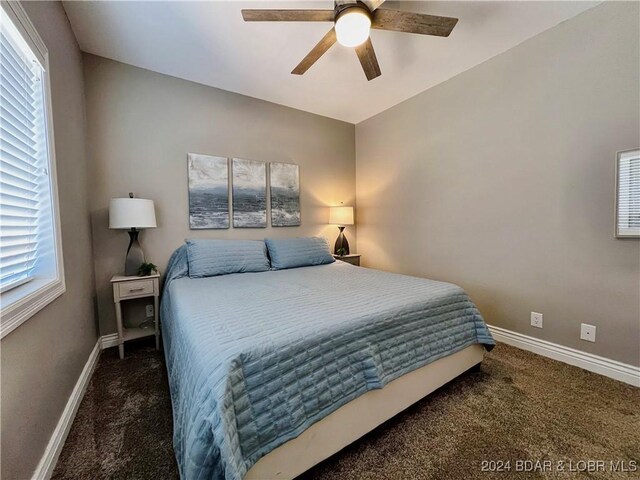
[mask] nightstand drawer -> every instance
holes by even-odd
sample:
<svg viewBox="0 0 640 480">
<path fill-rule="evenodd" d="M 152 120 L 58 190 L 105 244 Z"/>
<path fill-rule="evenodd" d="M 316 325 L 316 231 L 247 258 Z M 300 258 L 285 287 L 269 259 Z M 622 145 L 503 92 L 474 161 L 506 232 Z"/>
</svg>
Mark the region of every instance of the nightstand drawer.
<svg viewBox="0 0 640 480">
<path fill-rule="evenodd" d="M 146 295 L 154 293 L 154 280 L 141 280 L 139 281 L 135 281 L 125 282 L 118 285 L 119 291 L 119 297 L 123 298 L 141 295 Z"/>
</svg>

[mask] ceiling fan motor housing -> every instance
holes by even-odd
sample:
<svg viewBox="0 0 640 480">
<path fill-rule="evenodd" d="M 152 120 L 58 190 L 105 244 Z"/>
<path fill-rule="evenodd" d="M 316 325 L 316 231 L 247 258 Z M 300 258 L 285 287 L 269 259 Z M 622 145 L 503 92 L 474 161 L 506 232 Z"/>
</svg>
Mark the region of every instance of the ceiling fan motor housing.
<svg viewBox="0 0 640 480">
<path fill-rule="evenodd" d="M 372 13 L 366 5 L 366 4 L 359 0 L 355 3 L 350 3 L 340 4 L 336 3 L 335 10 L 335 22 L 337 22 L 340 17 L 348 12 L 352 12 L 357 11 L 362 13 L 368 16 L 370 20 L 373 20 L 373 16 Z"/>
</svg>

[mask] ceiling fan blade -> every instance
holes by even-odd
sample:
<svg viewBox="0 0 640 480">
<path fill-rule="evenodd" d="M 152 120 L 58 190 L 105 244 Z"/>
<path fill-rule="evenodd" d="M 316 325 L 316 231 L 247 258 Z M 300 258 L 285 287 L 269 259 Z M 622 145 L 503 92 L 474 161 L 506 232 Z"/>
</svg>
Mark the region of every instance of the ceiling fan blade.
<svg viewBox="0 0 640 480">
<path fill-rule="evenodd" d="M 335 15 L 334 10 L 276 10 L 254 9 L 242 9 L 243 20 L 248 22 L 265 21 L 284 21 L 307 22 L 315 22 L 334 21 Z"/>
<path fill-rule="evenodd" d="M 374 11 L 382 5 L 385 1 L 386 0 L 362 0 L 366 5 L 372 13 Z"/>
<path fill-rule="evenodd" d="M 296 67 L 295 67 L 291 73 L 297 75 L 302 75 L 337 41 L 336 33 L 333 27 L 316 45 Z"/>
<path fill-rule="evenodd" d="M 378 63 L 374 49 L 370 37 L 364 43 L 356 47 L 355 48 L 356 52 L 366 76 L 369 81 L 381 75 L 381 71 Z"/>
<path fill-rule="evenodd" d="M 448 37 L 458 21 L 458 18 L 436 16 L 425 14 L 393 10 L 379 9 L 373 13 L 373 19 L 371 27 L 377 29 L 437 36 Z"/>
</svg>

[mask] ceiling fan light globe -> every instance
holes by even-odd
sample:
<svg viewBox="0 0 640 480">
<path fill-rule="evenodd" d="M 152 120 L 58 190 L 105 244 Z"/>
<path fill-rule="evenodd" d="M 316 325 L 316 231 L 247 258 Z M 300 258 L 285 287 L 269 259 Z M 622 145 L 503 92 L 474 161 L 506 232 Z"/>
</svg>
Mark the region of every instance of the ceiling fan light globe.
<svg viewBox="0 0 640 480">
<path fill-rule="evenodd" d="M 345 47 L 355 47 L 365 42 L 369 37 L 371 22 L 370 16 L 361 11 L 357 10 L 355 11 L 348 11 L 343 14 L 336 20 L 335 29 L 338 42 Z"/>
</svg>

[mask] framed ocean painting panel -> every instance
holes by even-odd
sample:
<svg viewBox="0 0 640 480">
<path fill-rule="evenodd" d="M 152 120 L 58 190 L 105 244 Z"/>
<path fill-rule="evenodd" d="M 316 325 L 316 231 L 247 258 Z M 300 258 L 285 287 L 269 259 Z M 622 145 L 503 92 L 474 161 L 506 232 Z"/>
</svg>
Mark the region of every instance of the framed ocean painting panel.
<svg viewBox="0 0 640 480">
<path fill-rule="evenodd" d="M 228 158 L 190 153 L 188 157 L 189 222 L 190 229 L 228 229 L 230 224 L 229 215 L 229 185 Z"/>
<path fill-rule="evenodd" d="M 270 163 L 270 183 L 271 205 L 271 226 L 276 227 L 300 226 L 301 222 L 300 202 L 299 165 L 282 163 Z"/>
<path fill-rule="evenodd" d="M 234 158 L 232 160 L 232 180 L 233 224 L 234 228 L 266 228 L 267 224 L 266 197 L 266 163 L 257 161 Z"/>
</svg>

